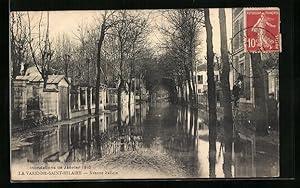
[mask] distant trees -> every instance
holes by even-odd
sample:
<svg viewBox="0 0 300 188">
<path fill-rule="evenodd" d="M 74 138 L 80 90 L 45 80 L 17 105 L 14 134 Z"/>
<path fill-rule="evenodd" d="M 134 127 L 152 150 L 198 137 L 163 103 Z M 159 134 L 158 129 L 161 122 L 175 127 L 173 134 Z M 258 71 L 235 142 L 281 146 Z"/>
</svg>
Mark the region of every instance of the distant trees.
<svg viewBox="0 0 300 188">
<path fill-rule="evenodd" d="M 51 64 L 52 60 L 53 62 L 54 52 L 54 47 L 53 49 L 52 43 L 49 38 L 49 12 L 47 12 L 46 22 L 44 19 L 44 14 L 45 13 L 41 12 L 40 17 L 37 24 L 37 28 L 34 30 L 37 32 L 33 32 L 33 28 L 31 24 L 31 19 L 29 14 L 27 11 L 29 33 L 28 38 L 29 50 L 31 54 L 32 61 L 33 61 L 38 71 L 41 75 L 43 80 L 43 87 L 46 88 L 49 72 L 50 74 Z"/>
<path fill-rule="evenodd" d="M 26 17 L 25 13 L 19 12 L 11 12 L 10 23 L 10 31 L 11 51 L 12 73 L 12 78 L 16 78 L 16 76 L 20 75 L 22 70 L 25 73 L 29 63 L 28 60 L 29 56 L 28 49 L 29 51 L 28 41 L 29 33 L 29 29 L 26 21 L 25 18 Z"/>
<path fill-rule="evenodd" d="M 140 66 L 146 57 L 144 52 L 148 51 L 147 46 L 147 37 L 149 33 L 148 16 L 140 14 L 138 11 L 131 11 L 122 10 L 118 11 L 104 11 L 100 17 L 95 19 L 95 25 L 79 25 L 77 31 L 74 35 L 78 43 L 68 44 L 69 39 L 63 35 L 60 40 L 58 40 L 60 52 L 57 55 L 58 61 L 62 61 L 66 63 L 60 65 L 61 67 L 65 67 L 65 75 L 69 75 L 72 79 L 74 84 L 94 85 L 96 88 L 96 95 L 95 99 L 96 107 L 95 113 L 99 114 L 99 88 L 102 82 L 112 87 L 116 86 L 118 89 L 118 99 L 119 109 L 121 106 L 121 93 L 126 90 L 129 94 L 129 101 L 132 89 L 132 80 L 142 73 L 142 66 Z M 70 61 L 73 61 L 73 67 L 67 66 Z M 131 100 L 128 106 L 130 109 Z"/>
<path fill-rule="evenodd" d="M 53 72 L 57 74 L 64 74 L 67 78 L 72 76 L 71 73 L 70 73 L 74 65 L 75 64 L 71 64 L 73 56 L 72 58 L 72 56 L 74 48 L 74 44 L 71 41 L 69 37 L 66 33 L 63 33 L 57 37 L 57 40 L 55 44 L 55 52 L 53 63 L 51 67 L 53 68 Z"/>
<path fill-rule="evenodd" d="M 118 80 L 117 86 L 118 90 L 118 110 L 121 111 L 122 104 L 121 103 L 121 95 L 122 91 L 127 91 L 129 95 L 129 101 L 128 108 L 130 108 L 130 100 L 132 88 L 132 81 L 135 76 L 136 78 L 139 72 L 137 64 L 141 63 L 140 62 L 141 55 L 145 48 L 146 39 L 149 29 L 147 23 L 147 17 L 142 15 L 137 12 L 130 12 L 123 10 L 121 11 L 117 11 L 112 17 L 115 22 L 110 31 L 107 35 L 108 41 L 105 43 L 106 59 L 113 68 L 114 69 L 115 79 Z M 120 116 L 118 119 L 121 120 Z"/>
<path fill-rule="evenodd" d="M 162 14 L 168 23 L 168 27 L 161 27 L 160 29 L 163 34 L 165 38 L 163 45 L 167 55 L 176 63 L 171 70 L 174 72 L 173 76 L 178 73 L 178 70 L 184 70 L 184 72 L 180 72 L 176 80 L 179 88 L 184 88 L 187 84 L 189 95 L 185 99 L 192 104 L 196 104 L 195 72 L 196 58 L 198 50 L 197 49 L 200 43 L 199 37 L 200 31 L 203 26 L 204 21 L 203 10 L 201 9 L 180 9 L 178 10 L 173 10 L 167 11 Z"/>
<path fill-rule="evenodd" d="M 73 48 L 71 56 L 72 62 L 72 67 L 70 67 L 71 71 L 71 79 L 73 84 L 78 85 L 85 85 L 96 86 L 96 76 L 88 76 L 91 75 L 96 75 L 97 51 L 97 42 L 99 39 L 99 31 L 100 27 L 99 24 L 92 25 L 88 25 L 84 23 L 80 23 L 77 28 L 76 32 L 73 32 L 73 35 L 77 41 L 73 41 Z"/>
</svg>

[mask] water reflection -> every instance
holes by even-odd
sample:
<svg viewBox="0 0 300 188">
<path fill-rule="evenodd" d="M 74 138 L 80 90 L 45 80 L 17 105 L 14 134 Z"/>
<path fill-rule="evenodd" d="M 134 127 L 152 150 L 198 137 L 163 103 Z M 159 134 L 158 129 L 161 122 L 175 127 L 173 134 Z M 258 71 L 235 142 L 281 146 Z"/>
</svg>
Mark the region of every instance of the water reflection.
<svg viewBox="0 0 300 188">
<path fill-rule="evenodd" d="M 261 152 L 257 155 L 255 138 L 251 139 L 241 136 L 235 140 L 234 144 L 225 144 L 224 139 L 224 135 L 218 133 L 222 130 L 218 127 L 214 130 L 209 130 L 206 122 L 207 118 L 206 115 L 199 111 L 192 110 L 188 107 L 180 107 L 171 105 L 164 103 L 157 103 L 154 105 L 143 104 L 142 106 L 137 105 L 131 112 L 131 117 L 126 116 L 126 110 L 122 112 L 122 126 L 118 126 L 117 121 L 118 115 L 116 111 L 102 114 L 95 118 L 88 118 L 82 121 L 70 124 L 61 125 L 51 131 L 36 132 L 35 136 L 30 137 L 26 139 L 27 144 L 16 148 L 12 153 L 12 160 L 13 164 L 28 162 L 43 162 L 47 163 L 56 162 L 86 162 L 106 160 L 105 164 L 107 168 L 113 166 L 120 169 L 129 167 L 139 171 L 144 172 L 152 168 L 157 172 L 163 172 L 167 177 L 171 172 L 176 177 L 240 177 L 269 176 L 278 174 L 278 158 Z M 216 136 L 212 136 L 211 131 L 216 131 Z"/>
</svg>

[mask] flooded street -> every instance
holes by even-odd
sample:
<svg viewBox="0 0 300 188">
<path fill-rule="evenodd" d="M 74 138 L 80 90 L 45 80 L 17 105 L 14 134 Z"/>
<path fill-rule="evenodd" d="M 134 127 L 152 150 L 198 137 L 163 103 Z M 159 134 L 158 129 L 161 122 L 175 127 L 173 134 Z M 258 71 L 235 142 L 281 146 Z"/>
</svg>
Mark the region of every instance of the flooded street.
<svg viewBox="0 0 300 188">
<path fill-rule="evenodd" d="M 205 122 L 206 114 L 200 111 L 196 114 L 187 107 L 182 107 L 164 103 L 136 105 L 131 114 L 131 119 L 126 112 L 122 112 L 122 127 L 117 127 L 117 111 L 104 113 L 98 117 L 91 118 L 72 124 L 63 124 L 50 131 L 40 131 L 25 140 L 27 144 L 15 148 L 12 152 L 12 166 L 29 162 L 33 165 L 62 163 L 69 165 L 81 163 L 87 168 L 91 169 L 89 173 L 94 173 L 95 177 L 103 178 L 103 173 L 109 173 L 113 175 L 109 178 L 198 178 L 221 177 L 238 177 L 252 177 L 279 176 L 279 156 L 278 146 L 259 145 L 254 139 L 244 140 L 235 145 L 232 154 L 225 153 L 221 135 L 216 139 L 216 152 L 209 152 L 209 131 Z"/>
</svg>

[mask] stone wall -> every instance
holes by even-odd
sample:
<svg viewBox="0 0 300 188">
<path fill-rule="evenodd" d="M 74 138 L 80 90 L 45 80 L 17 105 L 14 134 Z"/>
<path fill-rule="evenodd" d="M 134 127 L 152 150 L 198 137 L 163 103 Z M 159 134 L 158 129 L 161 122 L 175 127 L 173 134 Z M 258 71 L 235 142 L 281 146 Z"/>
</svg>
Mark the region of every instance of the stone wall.
<svg viewBox="0 0 300 188">
<path fill-rule="evenodd" d="M 42 110 L 44 115 L 50 115 L 50 114 L 54 115 L 59 116 L 58 111 L 58 91 L 50 91 L 44 90 L 46 91 L 43 91 L 41 99 L 41 110 Z"/>
<path fill-rule="evenodd" d="M 83 116 L 88 115 L 88 110 L 86 109 L 87 110 L 73 111 L 71 113 L 71 117 L 74 118 Z"/>
<path fill-rule="evenodd" d="M 20 119 L 24 119 L 26 115 L 27 107 L 27 92 L 26 81 L 14 81 L 13 83 L 12 92 L 12 98 L 13 96 L 11 110 L 12 110 L 12 114 L 13 118 L 12 119 L 16 120 L 15 118 Z"/>
</svg>

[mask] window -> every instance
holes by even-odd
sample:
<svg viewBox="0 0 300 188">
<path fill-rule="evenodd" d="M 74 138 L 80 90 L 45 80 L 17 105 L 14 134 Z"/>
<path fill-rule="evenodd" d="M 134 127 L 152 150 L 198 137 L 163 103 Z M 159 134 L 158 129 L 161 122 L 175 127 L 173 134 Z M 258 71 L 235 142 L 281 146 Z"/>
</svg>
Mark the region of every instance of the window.
<svg viewBox="0 0 300 188">
<path fill-rule="evenodd" d="M 203 75 L 198 75 L 198 84 L 203 84 Z"/>
<path fill-rule="evenodd" d="M 235 56 L 234 61 L 234 67 L 236 67 L 237 69 L 239 61 L 239 57 Z"/>
<path fill-rule="evenodd" d="M 215 81 L 219 81 L 219 75 L 215 75 Z"/>
<path fill-rule="evenodd" d="M 244 24 L 242 18 L 239 23 L 240 28 L 239 29 L 239 47 L 243 47 L 244 41 Z"/>
<path fill-rule="evenodd" d="M 22 96 L 22 92 L 20 88 L 18 87 L 19 88 L 15 88 L 15 93 L 14 91 L 15 97 L 21 97 Z"/>
<path fill-rule="evenodd" d="M 234 50 L 238 49 L 240 45 L 239 44 L 239 26 L 240 28 L 239 20 L 238 20 L 234 23 L 234 27 L 233 31 L 234 35 L 233 36 L 233 41 L 234 39 L 233 44 Z"/>
<path fill-rule="evenodd" d="M 201 93 L 201 89 L 198 89 L 198 93 Z"/>
<path fill-rule="evenodd" d="M 239 70 L 240 74 L 244 75 L 245 72 L 244 63 L 240 63 L 240 67 Z"/>
</svg>

